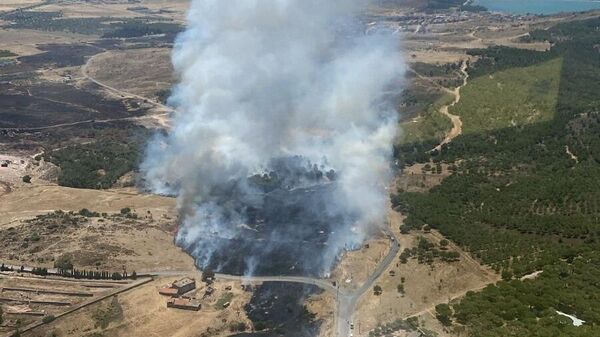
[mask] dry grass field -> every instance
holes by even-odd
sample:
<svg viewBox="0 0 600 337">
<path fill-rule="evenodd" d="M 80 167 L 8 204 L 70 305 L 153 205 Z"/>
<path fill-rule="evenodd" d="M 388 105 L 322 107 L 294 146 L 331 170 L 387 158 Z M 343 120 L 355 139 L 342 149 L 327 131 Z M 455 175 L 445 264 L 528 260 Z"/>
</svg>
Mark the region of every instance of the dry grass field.
<svg viewBox="0 0 600 337">
<path fill-rule="evenodd" d="M 68 319 L 59 319 L 48 325 L 25 334 L 24 336 L 44 337 L 53 332 L 60 336 L 129 336 L 133 337 L 154 336 L 175 336 L 179 337 L 206 336 L 225 336 L 231 333 L 229 328 L 231 324 L 241 322 L 250 325 L 243 308 L 250 298 L 251 293 L 241 290 L 241 283 L 232 281 L 224 282 L 218 281 L 212 285 L 214 292 L 210 296 L 203 298 L 207 285 L 197 282 L 198 289 L 191 295 L 201 299 L 201 311 L 190 311 L 166 308 L 167 297 L 160 295 L 158 289 L 184 276 L 170 277 L 158 278 L 151 282 L 122 294 L 116 298 L 122 313 L 111 318 L 105 327 L 99 326 L 98 321 L 98 312 L 109 308 L 113 299 L 109 298 L 98 304 L 81 310 L 70 315 Z M 229 293 L 230 305 L 224 309 L 216 305 L 225 293 Z M 195 277 L 198 282 L 200 278 L 199 272 L 185 276 Z"/>
<path fill-rule="evenodd" d="M 478 290 L 489 284 L 499 280 L 499 276 L 488 268 L 483 267 L 458 247 L 451 245 L 450 250 L 458 251 L 461 255 L 458 262 L 445 262 L 436 260 L 431 264 L 421 264 L 415 259 L 409 258 L 407 264 L 402 264 L 398 258 L 375 283 L 383 289 L 382 295 L 375 295 L 373 291 L 368 292 L 362 297 L 354 317 L 356 327 L 360 326 L 360 332 L 356 336 L 366 336 L 369 331 L 383 324 L 414 316 L 433 316 L 435 305 L 447 302 L 451 299 L 463 296 L 467 291 Z M 419 237 L 423 237 L 437 245 L 443 238 L 440 234 L 434 231 L 426 233 L 421 231 L 408 234 L 401 234 L 398 227 L 402 222 L 402 215 L 394 211 L 390 211 L 389 218 L 394 232 L 401 246 L 401 250 L 417 246 Z M 427 329 L 434 329 L 443 336 L 443 331 L 437 320 L 425 319 Z M 398 291 L 398 284 L 404 284 L 404 294 Z"/>
<path fill-rule="evenodd" d="M 96 55 L 89 62 L 87 70 L 89 75 L 99 81 L 117 89 L 149 98 L 156 99 L 159 92 L 169 89 L 174 82 L 173 71 L 170 60 L 170 54 L 171 50 L 166 48 L 147 48 L 143 49 L 136 49 L 121 51 L 111 51 Z"/>
</svg>

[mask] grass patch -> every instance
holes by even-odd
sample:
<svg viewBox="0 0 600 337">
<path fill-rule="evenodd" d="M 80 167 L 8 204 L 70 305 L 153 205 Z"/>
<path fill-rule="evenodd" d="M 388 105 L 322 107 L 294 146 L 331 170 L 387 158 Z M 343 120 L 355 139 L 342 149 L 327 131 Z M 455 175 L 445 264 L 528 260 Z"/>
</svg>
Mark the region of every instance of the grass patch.
<svg viewBox="0 0 600 337">
<path fill-rule="evenodd" d="M 441 141 L 452 127 L 452 123 L 448 117 L 439 112 L 441 106 L 448 104 L 452 101 L 452 95 L 448 94 L 438 99 L 436 103 L 431 106 L 425 111 L 421 113 L 415 118 L 402 123 L 401 124 L 402 134 L 400 138 L 400 143 L 424 142 L 433 140 L 437 141 Z"/>
<path fill-rule="evenodd" d="M 225 304 L 229 302 L 230 303 L 234 296 L 234 294 L 229 292 L 226 292 L 221 296 L 215 305 L 215 308 L 220 310 L 225 309 Z"/>
<path fill-rule="evenodd" d="M 551 120 L 554 116 L 557 102 L 562 64 L 562 58 L 558 58 L 536 65 L 506 70 L 478 77 L 470 81 L 461 91 L 461 99 L 459 103 L 450 109 L 450 113 L 461 116 L 464 133 L 470 133 L 518 126 Z"/>
</svg>

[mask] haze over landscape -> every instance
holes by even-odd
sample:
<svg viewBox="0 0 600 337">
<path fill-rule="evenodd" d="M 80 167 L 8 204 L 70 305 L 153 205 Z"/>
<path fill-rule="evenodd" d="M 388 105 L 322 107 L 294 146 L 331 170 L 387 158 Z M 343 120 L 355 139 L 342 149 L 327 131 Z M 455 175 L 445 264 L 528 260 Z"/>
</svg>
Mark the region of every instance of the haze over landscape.
<svg viewBox="0 0 600 337">
<path fill-rule="evenodd" d="M 600 1 L 425 0 L 228 0 L 7 0 L 0 3 L 0 239 L 0 336 L 51 336 L 318 337 L 377 336 L 413 337 L 600 336 L 600 267 Z"/>
<path fill-rule="evenodd" d="M 159 193 L 178 195 L 182 218 L 176 241 L 196 258 L 200 267 L 234 268 L 235 272 L 248 273 L 257 268 L 264 269 L 286 251 L 297 252 L 287 258 L 289 267 L 314 270 L 321 274 L 329 273 L 339 252 L 346 247 L 357 247 L 384 222 L 387 199 L 385 184 L 389 181 L 393 139 L 396 135 L 398 115 L 384 95 L 393 89 L 398 94 L 402 88 L 389 89 L 393 81 L 399 82 L 403 71 L 402 58 L 390 33 L 375 29 L 366 34 L 355 16 L 366 9 L 360 1 L 341 1 L 323 5 L 313 1 L 275 1 L 227 3 L 220 1 L 194 1 L 189 9 L 187 30 L 175 42 L 173 57 L 175 71 L 181 78 L 169 101 L 178 108 L 168 138 L 159 136 L 150 143 L 142 169 L 152 190 Z M 233 246 L 247 246 L 240 252 L 246 264 L 243 270 L 231 266 Z M 322 240 L 322 247 L 312 246 L 309 251 L 298 252 L 296 247 L 306 240 Z M 322 238 L 313 238 L 318 231 L 323 232 Z M 256 239 L 253 232 L 261 232 Z M 220 255 L 216 262 L 213 254 Z"/>
</svg>

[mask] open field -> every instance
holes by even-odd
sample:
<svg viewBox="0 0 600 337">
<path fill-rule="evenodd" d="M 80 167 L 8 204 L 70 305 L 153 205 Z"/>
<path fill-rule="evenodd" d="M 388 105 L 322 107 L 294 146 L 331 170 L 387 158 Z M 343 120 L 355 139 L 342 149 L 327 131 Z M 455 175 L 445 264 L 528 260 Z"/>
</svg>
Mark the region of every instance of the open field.
<svg viewBox="0 0 600 337">
<path fill-rule="evenodd" d="M 71 18 L 90 18 L 106 16 L 113 17 L 144 17 L 149 16 L 162 18 L 161 17 L 177 20 L 183 22 L 189 1 L 185 0 L 176 0 L 172 1 L 160 0 L 144 0 L 134 3 L 125 1 L 103 2 L 99 3 L 89 2 L 78 2 L 63 4 L 50 4 L 39 7 L 35 10 L 48 12 L 55 11 L 62 11 L 64 17 Z"/>
<path fill-rule="evenodd" d="M 450 130 L 452 126 L 451 120 L 439 112 L 440 105 L 446 104 L 447 97 L 445 96 L 428 109 L 422 112 L 415 117 L 402 123 L 401 124 L 401 135 L 398 142 L 401 143 L 424 142 L 431 141 L 441 141 Z"/>
<path fill-rule="evenodd" d="M 135 94 L 155 99 L 157 95 L 161 92 L 169 89 L 174 82 L 173 73 L 170 58 L 170 49 L 163 48 L 161 49 L 138 49 L 122 51 L 112 51 L 97 55 L 91 60 L 87 70 L 89 75 L 101 82 L 118 89 Z"/>
<path fill-rule="evenodd" d="M 214 293 L 200 301 L 202 306 L 200 312 L 166 308 L 167 297 L 160 295 L 158 289 L 171 282 L 185 275 L 178 277 L 169 277 L 159 278 L 134 290 L 121 294 L 116 298 L 121 309 L 121 314 L 110 318 L 105 327 L 99 326 L 98 321 L 98 312 L 104 310 L 111 305 L 112 297 L 94 306 L 86 308 L 63 319 L 58 319 L 54 322 L 42 328 L 34 330 L 23 336 L 47 336 L 48 332 L 54 331 L 60 336 L 94 336 L 94 334 L 104 336 L 181 336 L 225 336 L 231 333 L 229 328 L 232 323 L 242 322 L 250 326 L 250 321 L 246 318 L 243 306 L 250 300 L 251 293 L 241 290 L 240 283 L 231 281 L 225 282 L 218 281 L 213 284 Z M 224 293 L 232 293 L 230 304 L 226 309 L 219 309 L 216 304 Z M 193 296 L 201 299 L 206 290 L 206 285 L 197 282 L 198 287 Z M 199 281 L 201 275 L 197 273 L 189 275 Z"/>
<path fill-rule="evenodd" d="M 468 291 L 482 289 L 485 285 L 499 281 L 499 276 L 490 269 L 483 267 L 467 253 L 451 244 L 449 250 L 458 251 L 460 255 L 458 262 L 444 262 L 436 259 L 433 263 L 420 263 L 416 258 L 410 258 L 404 265 L 398 258 L 375 283 L 382 288 L 382 295 L 375 295 L 373 291 L 367 292 L 360 302 L 354 318 L 354 323 L 358 332 L 357 336 L 367 336 L 368 332 L 378 326 L 400 319 L 427 314 L 431 315 L 436 304 L 444 303 L 453 298 L 461 297 Z M 402 215 L 394 211 L 390 211 L 391 228 L 396 234 L 402 249 L 417 247 L 420 236 L 437 245 L 444 239 L 438 232 L 414 231 L 408 234 L 400 234 L 399 227 L 403 220 Z M 403 293 L 398 290 L 398 285 L 403 285 Z M 432 326 L 426 324 L 426 328 L 435 328 L 435 321 Z"/>
<path fill-rule="evenodd" d="M 451 114 L 459 115 L 464 125 L 464 132 L 469 133 L 525 125 L 549 120 L 553 118 L 558 98 L 559 84 L 563 59 L 558 58 L 541 64 L 523 68 L 515 68 L 472 79 L 462 91 L 462 97 L 459 103 L 450 109 Z"/>
<path fill-rule="evenodd" d="M 12 223 L 10 227 L 0 230 L 0 236 L 6 244 L 0 252 L 0 261 L 14 265 L 33 265 L 51 268 L 57 259 L 66 258 L 79 268 L 109 270 L 121 270 L 125 267 L 129 270 L 187 270 L 193 268 L 193 260 L 173 244 L 172 232 L 173 228 L 172 220 L 165 218 L 152 219 L 151 213 L 137 215 L 137 213 L 106 213 L 96 216 L 86 215 L 85 211 L 72 214 L 64 212 L 53 212 L 24 221 Z"/>
<path fill-rule="evenodd" d="M 99 212 L 107 212 L 111 213 L 118 212 L 121 208 L 130 207 L 142 215 L 150 211 L 158 218 L 164 215 L 175 218 L 175 199 L 147 194 L 140 194 L 134 189 L 115 189 L 106 191 L 68 188 L 52 185 L 36 185 L 22 188 L 2 197 L 2 202 L 0 206 L 0 211 L 3 215 L 0 226 L 8 226 L 15 221 L 22 220 L 57 210 L 74 211 L 76 212 L 83 208 Z M 32 200 L 36 200 L 36 203 L 27 203 Z"/>
<path fill-rule="evenodd" d="M 2 12 L 9 11 L 17 9 L 41 4 L 45 2 L 44 0 L 5 0 L 7 1 L 3 1 L 0 5 L 0 13 Z"/>
<path fill-rule="evenodd" d="M 108 280 L 103 281 L 81 280 L 40 277 L 15 272 L 3 272 L 0 278 L 0 285 L 2 289 L 2 295 L 0 299 L 3 309 L 3 322 L 0 332 L 6 336 L 11 336 L 16 330 L 23 332 L 31 330 L 47 331 L 44 324 L 62 316 L 67 315 L 106 298 L 110 298 L 119 293 L 136 287 L 147 282 L 149 279 L 143 279 L 117 282 Z"/>
</svg>

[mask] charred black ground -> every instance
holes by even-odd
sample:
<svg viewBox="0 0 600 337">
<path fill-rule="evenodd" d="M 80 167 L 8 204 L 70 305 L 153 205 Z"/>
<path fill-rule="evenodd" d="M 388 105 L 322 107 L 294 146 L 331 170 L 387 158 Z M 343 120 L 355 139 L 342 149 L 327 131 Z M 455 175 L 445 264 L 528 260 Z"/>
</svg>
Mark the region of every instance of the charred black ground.
<svg viewBox="0 0 600 337">
<path fill-rule="evenodd" d="M 250 303 L 245 306 L 245 309 L 249 318 L 253 323 L 256 332 L 236 334 L 231 337 L 273 337 L 277 336 L 296 337 L 311 337 L 317 335 L 322 322 L 315 319 L 314 314 L 310 313 L 304 304 L 306 299 L 311 295 L 318 294 L 321 290 L 313 286 L 289 283 L 273 282 L 266 282 L 255 290 L 251 299 Z"/>
<path fill-rule="evenodd" d="M 239 234 L 234 238 L 225 238 L 216 232 L 202 237 L 200 241 L 184 248 L 200 262 L 206 258 L 206 247 L 217 247 L 208 260 L 207 264 L 199 267 L 208 267 L 219 272 L 242 275 L 246 274 L 261 275 L 321 275 L 324 269 L 320 257 L 328 253 L 328 244 L 331 234 L 341 237 L 350 235 L 347 225 L 355 219 L 354 215 L 348 214 L 336 206 L 336 189 L 339 188 L 335 180 L 336 174 L 334 170 L 326 170 L 299 157 L 291 157 L 274 160 L 269 166 L 273 169 L 267 174 L 253 176 L 243 183 L 238 182 L 214 192 L 212 202 L 222 206 L 227 210 L 225 222 L 232 221 L 224 225 L 237 227 Z M 244 224 L 236 223 L 239 214 L 246 220 Z"/>
</svg>

